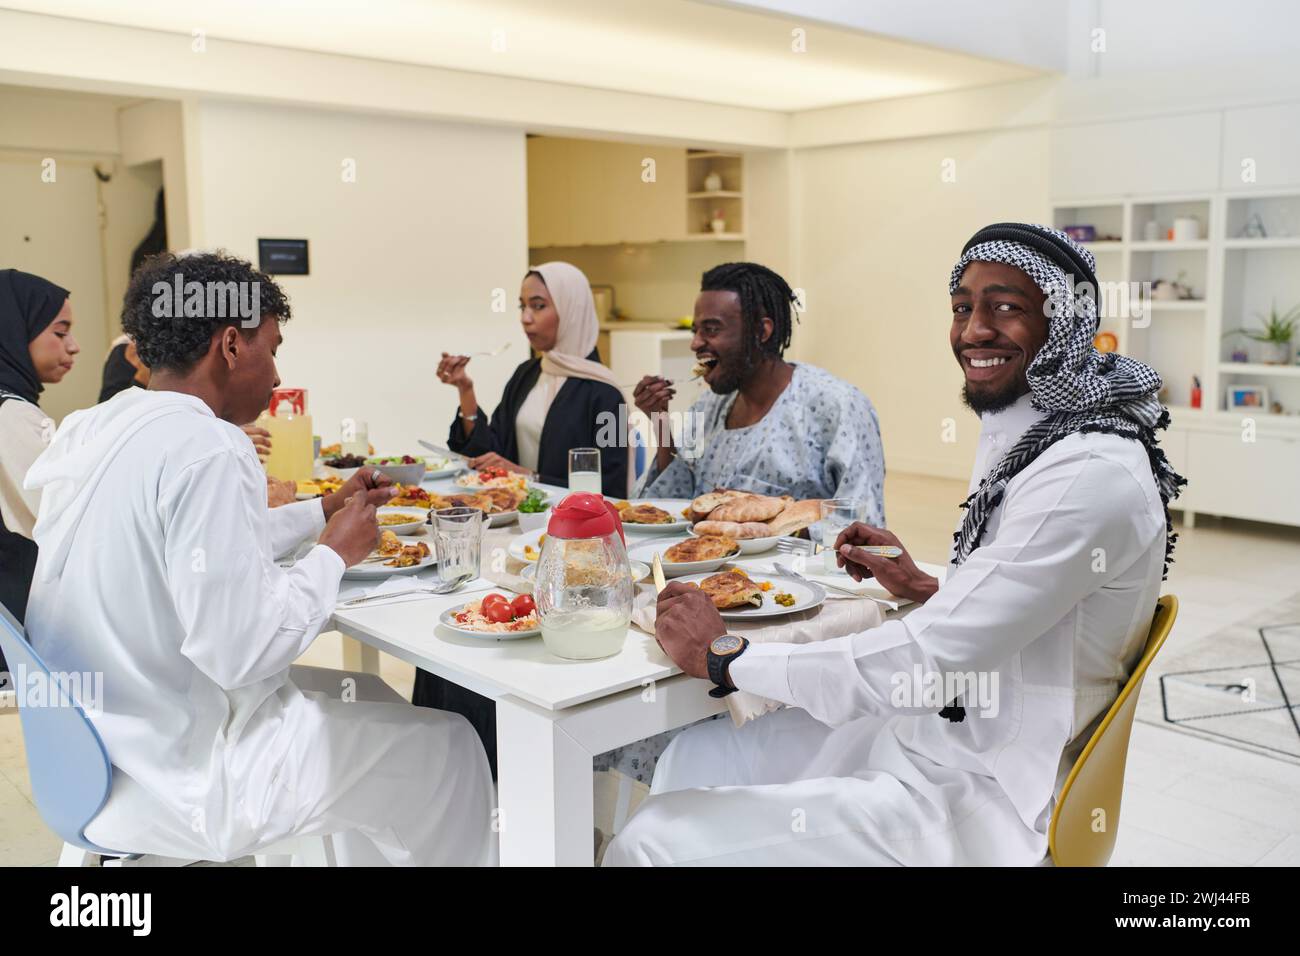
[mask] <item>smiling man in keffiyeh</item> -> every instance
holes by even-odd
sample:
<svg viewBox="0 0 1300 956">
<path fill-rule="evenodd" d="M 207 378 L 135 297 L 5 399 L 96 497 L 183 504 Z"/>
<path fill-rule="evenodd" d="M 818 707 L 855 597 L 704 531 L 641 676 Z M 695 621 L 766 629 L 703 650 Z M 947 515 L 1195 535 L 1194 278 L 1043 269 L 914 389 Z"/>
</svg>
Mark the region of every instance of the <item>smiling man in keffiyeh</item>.
<svg viewBox="0 0 1300 956">
<path fill-rule="evenodd" d="M 658 598 L 656 638 L 684 672 L 789 705 L 737 728 L 718 720 L 683 731 L 658 762 L 651 795 L 606 852 L 606 864 L 1026 865 L 1044 860 L 1053 805 L 1069 768 L 1123 684 L 1145 645 L 1172 540 L 1166 507 L 1183 483 L 1157 446 L 1155 432 L 1169 420 L 1156 397 L 1161 381 L 1152 369 L 1131 359 L 1098 353 L 1091 344 L 1097 325 L 1095 265 L 1090 254 L 1056 230 L 1027 224 L 998 224 L 979 231 L 967 244 L 950 278 L 951 345 L 964 375 L 964 399 L 982 420 L 969 496 L 944 584 L 922 573 L 905 552 L 898 560 L 872 557 L 858 546 L 900 544 L 890 532 L 855 524 L 838 541 L 841 559 L 854 577 L 873 574 L 892 591 L 920 603 L 911 613 L 859 634 L 811 644 L 715 642 L 726 629 L 703 592 L 670 583 Z"/>
</svg>

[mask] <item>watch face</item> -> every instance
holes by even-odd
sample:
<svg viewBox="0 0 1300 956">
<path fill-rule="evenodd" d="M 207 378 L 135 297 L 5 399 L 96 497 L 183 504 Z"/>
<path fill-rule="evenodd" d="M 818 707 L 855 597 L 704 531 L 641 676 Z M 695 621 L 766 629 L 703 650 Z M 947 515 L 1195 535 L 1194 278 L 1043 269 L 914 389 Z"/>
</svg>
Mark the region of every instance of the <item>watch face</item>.
<svg viewBox="0 0 1300 956">
<path fill-rule="evenodd" d="M 710 648 L 715 655 L 727 655 L 735 652 L 741 648 L 743 642 L 741 638 L 733 635 L 724 635 L 712 641 Z"/>
</svg>

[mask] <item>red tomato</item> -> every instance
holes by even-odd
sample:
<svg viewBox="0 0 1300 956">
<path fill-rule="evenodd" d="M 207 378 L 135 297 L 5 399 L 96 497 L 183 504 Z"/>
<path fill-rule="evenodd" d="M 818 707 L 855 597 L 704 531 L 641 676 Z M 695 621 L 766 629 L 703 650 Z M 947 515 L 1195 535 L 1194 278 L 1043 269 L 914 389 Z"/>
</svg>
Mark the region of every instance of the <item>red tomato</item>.
<svg viewBox="0 0 1300 956">
<path fill-rule="evenodd" d="M 501 594 L 493 592 L 482 599 L 481 605 L 484 609 L 491 604 L 500 603 L 509 604 L 509 600 Z"/>
<path fill-rule="evenodd" d="M 483 614 L 490 622 L 497 623 L 509 623 L 512 619 L 512 613 L 509 605 L 503 601 L 483 605 Z"/>
<path fill-rule="evenodd" d="M 535 612 L 536 608 L 534 600 L 532 596 L 525 594 L 521 594 L 511 602 L 510 607 L 514 617 L 519 618 L 527 617 Z"/>
</svg>

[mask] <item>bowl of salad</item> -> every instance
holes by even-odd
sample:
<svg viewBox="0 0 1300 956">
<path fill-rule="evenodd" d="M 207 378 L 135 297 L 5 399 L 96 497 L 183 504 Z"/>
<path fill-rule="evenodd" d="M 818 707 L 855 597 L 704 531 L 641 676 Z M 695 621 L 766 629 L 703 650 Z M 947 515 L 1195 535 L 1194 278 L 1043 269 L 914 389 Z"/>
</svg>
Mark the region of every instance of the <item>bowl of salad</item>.
<svg viewBox="0 0 1300 956">
<path fill-rule="evenodd" d="M 370 457 L 365 460 L 365 464 L 376 468 L 381 472 L 391 478 L 394 483 L 406 485 L 419 485 L 425 475 L 425 460 L 421 457 L 406 455 L 399 456 L 382 456 Z"/>
<path fill-rule="evenodd" d="M 525 498 L 519 505 L 517 509 L 519 514 L 518 520 L 521 531 L 525 532 L 546 527 L 549 521 L 550 513 L 549 498 L 539 489 L 531 488 Z"/>
</svg>

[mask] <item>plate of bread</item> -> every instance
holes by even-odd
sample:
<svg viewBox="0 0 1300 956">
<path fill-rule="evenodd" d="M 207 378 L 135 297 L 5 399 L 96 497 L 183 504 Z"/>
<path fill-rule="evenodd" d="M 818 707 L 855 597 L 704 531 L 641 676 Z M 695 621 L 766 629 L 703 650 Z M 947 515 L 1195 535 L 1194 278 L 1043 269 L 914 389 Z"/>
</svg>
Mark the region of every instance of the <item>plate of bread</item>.
<svg viewBox="0 0 1300 956">
<path fill-rule="evenodd" d="M 712 573 L 699 573 L 678 577 L 679 581 L 697 586 L 708 594 L 724 620 L 741 620 L 771 618 L 809 610 L 819 606 L 826 600 L 826 591 L 821 585 L 784 576 L 757 573 L 751 574 L 744 569 L 734 568 Z"/>
<path fill-rule="evenodd" d="M 630 531 L 661 534 L 680 534 L 690 528 L 690 523 L 683 511 L 691 505 L 686 500 L 662 499 L 648 499 L 616 500 L 611 499 L 614 506 L 619 512 L 625 531 Z"/>
<path fill-rule="evenodd" d="M 652 565 L 655 554 L 659 556 L 665 575 L 671 577 L 718 570 L 725 562 L 741 553 L 738 542 L 723 536 L 695 536 L 673 543 L 651 542 L 632 547 L 628 552 L 629 559 Z"/>
<path fill-rule="evenodd" d="M 754 554 L 770 549 L 780 537 L 793 534 L 817 522 L 820 518 L 820 499 L 796 500 L 789 496 L 770 496 L 731 490 L 718 490 L 696 497 L 688 507 L 686 514 L 692 524 L 692 533 L 698 536 L 719 536 L 738 542 L 741 554 Z"/>
</svg>

